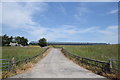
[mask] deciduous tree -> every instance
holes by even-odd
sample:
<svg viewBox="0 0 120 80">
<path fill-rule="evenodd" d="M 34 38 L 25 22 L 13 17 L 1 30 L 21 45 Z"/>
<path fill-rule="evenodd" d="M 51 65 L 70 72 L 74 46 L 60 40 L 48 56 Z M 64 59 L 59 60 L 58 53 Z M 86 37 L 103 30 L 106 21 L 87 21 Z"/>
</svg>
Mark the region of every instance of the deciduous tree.
<svg viewBox="0 0 120 80">
<path fill-rule="evenodd" d="M 43 47 L 47 46 L 47 40 L 44 38 L 43 38 L 39 40 L 39 44 L 42 48 Z"/>
</svg>

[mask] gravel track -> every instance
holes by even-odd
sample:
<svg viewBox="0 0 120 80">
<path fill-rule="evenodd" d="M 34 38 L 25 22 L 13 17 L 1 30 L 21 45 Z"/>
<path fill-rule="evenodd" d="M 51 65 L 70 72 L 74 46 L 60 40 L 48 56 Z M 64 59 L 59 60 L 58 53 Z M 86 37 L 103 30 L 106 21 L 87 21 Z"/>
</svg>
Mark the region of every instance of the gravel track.
<svg viewBox="0 0 120 80">
<path fill-rule="evenodd" d="M 25 72 L 26 73 L 21 74 L 11 77 L 12 78 L 105 78 L 101 76 L 93 73 L 81 67 L 68 59 L 63 55 L 59 49 L 52 48 L 46 57 L 45 57 L 35 65 L 35 67 L 29 71 Z"/>
</svg>

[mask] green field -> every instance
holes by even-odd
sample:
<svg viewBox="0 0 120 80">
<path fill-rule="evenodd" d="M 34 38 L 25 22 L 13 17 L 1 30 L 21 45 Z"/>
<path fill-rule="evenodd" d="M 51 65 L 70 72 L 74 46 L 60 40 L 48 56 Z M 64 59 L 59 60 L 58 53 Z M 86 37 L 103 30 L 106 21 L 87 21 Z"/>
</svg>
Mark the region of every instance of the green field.
<svg viewBox="0 0 120 80">
<path fill-rule="evenodd" d="M 33 57 L 34 56 L 38 54 L 41 54 L 45 49 L 46 48 L 41 48 L 38 46 L 29 46 L 25 47 L 2 47 L 2 59 L 9 59 L 11 60 L 14 56 L 15 62 L 26 59 L 27 58 Z M 33 67 L 31 66 L 37 62 L 38 59 L 39 61 L 39 58 L 35 58 L 37 59 L 32 59 L 31 62 L 31 64 L 28 63 L 28 65 L 24 65 L 27 63 L 23 64 L 25 63 L 19 64 L 18 64 L 14 67 L 14 71 L 19 72 L 25 70 L 26 70 L 31 67 Z M 2 77 L 3 78 L 9 77 L 10 76 L 15 75 L 17 74 L 12 71 L 10 71 L 10 72 L 5 70 L 9 69 L 8 64 L 1 64 L 1 63 L 0 61 L 0 66 L 3 66 L 1 67 L 0 67 L 0 71 L 3 70 L 2 72 L 3 72 L 1 77 L 0 78 Z M 8 63 L 8 61 L 4 60 L 1 62 L 4 63 Z"/>
<path fill-rule="evenodd" d="M 37 47 L 2 47 L 2 59 L 12 59 L 14 56 L 15 60 L 15 61 L 22 60 L 26 58 L 28 58 L 36 55 L 39 54 L 44 50 L 45 50 L 45 49 Z"/>
<path fill-rule="evenodd" d="M 110 59 L 118 59 L 118 45 L 83 45 L 79 46 L 71 45 L 62 45 L 60 46 L 56 46 L 59 47 L 63 47 L 69 52 L 76 55 L 83 57 L 97 60 L 106 61 Z"/>
</svg>

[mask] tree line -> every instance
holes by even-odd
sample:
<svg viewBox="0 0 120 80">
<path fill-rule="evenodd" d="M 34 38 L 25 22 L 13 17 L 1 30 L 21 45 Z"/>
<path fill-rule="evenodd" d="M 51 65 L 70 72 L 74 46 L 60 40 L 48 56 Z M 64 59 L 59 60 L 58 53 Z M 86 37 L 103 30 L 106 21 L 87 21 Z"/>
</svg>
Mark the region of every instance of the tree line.
<svg viewBox="0 0 120 80">
<path fill-rule="evenodd" d="M 16 43 L 19 44 L 23 46 L 27 46 L 28 44 L 28 39 L 24 37 L 16 36 L 18 37 L 9 36 L 5 34 L 6 35 L 0 36 L 0 45 L 5 46 L 9 46 L 11 42 L 12 43 Z M 47 45 L 47 40 L 44 38 L 42 38 L 37 41 L 39 41 L 38 45 L 42 47 L 48 46 Z M 2 43 L 1 44 L 1 42 L 2 42 Z M 34 44 L 33 43 L 33 45 L 34 45 Z"/>
<path fill-rule="evenodd" d="M 22 45 L 23 46 L 29 45 L 28 44 L 28 39 L 24 37 L 16 36 L 18 37 L 8 36 L 6 34 L 2 36 L 1 35 L 2 41 L 2 46 L 9 46 L 11 42 L 12 43 L 17 43 Z"/>
</svg>

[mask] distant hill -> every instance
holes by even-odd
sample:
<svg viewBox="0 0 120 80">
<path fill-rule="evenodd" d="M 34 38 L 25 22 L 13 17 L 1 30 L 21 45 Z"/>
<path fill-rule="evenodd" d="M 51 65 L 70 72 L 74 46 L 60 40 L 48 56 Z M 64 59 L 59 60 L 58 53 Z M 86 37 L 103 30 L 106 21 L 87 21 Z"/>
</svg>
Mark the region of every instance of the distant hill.
<svg viewBox="0 0 120 80">
<path fill-rule="evenodd" d="M 109 45 L 106 43 L 86 43 L 74 42 L 47 42 L 48 45 Z M 38 45 L 38 41 L 32 41 L 28 44 L 34 45 Z"/>
</svg>

